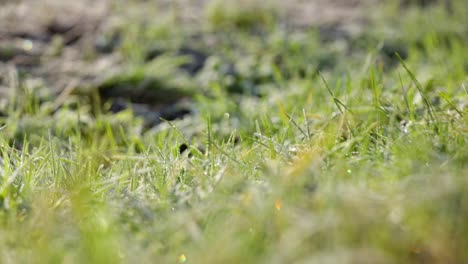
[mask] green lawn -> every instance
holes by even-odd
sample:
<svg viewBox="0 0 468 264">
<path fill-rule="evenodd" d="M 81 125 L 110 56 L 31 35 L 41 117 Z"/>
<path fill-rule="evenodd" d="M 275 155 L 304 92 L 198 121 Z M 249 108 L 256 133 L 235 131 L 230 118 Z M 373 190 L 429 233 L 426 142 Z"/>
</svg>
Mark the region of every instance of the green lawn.
<svg viewBox="0 0 468 264">
<path fill-rule="evenodd" d="M 383 5 L 373 10 L 368 26 L 356 33 L 327 39 L 317 27 L 295 28 L 284 25 L 279 11 L 273 6 L 252 5 L 224 8 L 215 4 L 206 8 L 202 24 L 186 25 L 174 13 L 165 18 L 143 21 L 137 14 L 113 29 L 121 35 L 121 44 L 115 49 L 125 62 L 118 73 L 93 86 L 71 93 L 56 107 L 57 99 L 46 92 L 48 87 L 35 87 L 25 73 L 11 71 L 1 81 L 14 92 L 0 107 L 0 263 L 455 263 L 468 263 L 468 50 L 468 3 L 453 0 L 453 10 L 448 13 L 442 4 L 423 8 Z M 190 114 L 171 121 L 154 117 L 151 122 L 135 108 L 112 113 L 112 102 L 115 94 L 123 93 L 138 106 L 188 105 Z M 201 69 L 187 71 L 197 57 L 188 48 L 207 55 Z"/>
</svg>

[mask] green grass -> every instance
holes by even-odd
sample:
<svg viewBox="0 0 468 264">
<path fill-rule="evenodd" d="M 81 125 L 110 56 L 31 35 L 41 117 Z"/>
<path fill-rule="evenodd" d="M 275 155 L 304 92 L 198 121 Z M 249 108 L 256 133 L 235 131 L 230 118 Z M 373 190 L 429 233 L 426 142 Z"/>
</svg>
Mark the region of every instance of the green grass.
<svg viewBox="0 0 468 264">
<path fill-rule="evenodd" d="M 146 130 L 141 119 L 128 110 L 114 114 L 88 96 L 71 95 L 60 110 L 53 111 L 53 98 L 42 96 L 40 87 L 35 89 L 14 75 L 7 81 L 15 93 L 2 111 L 0 137 L 0 262 L 7 263 L 466 263 L 468 259 L 468 167 L 468 65 L 466 16 L 459 15 L 468 10 L 464 1 L 457 1 L 456 14 L 447 14 L 440 6 L 403 11 L 388 7 L 384 17 L 372 22 L 376 26 L 343 45 L 323 44 L 316 30 L 288 31 L 273 25 L 269 15 L 243 20 L 238 12 L 231 16 L 217 9 L 209 9 L 211 22 L 217 24 L 222 20 L 233 32 L 224 33 L 212 28 L 201 32 L 217 40 L 214 48 L 202 42 L 197 44 L 212 52 L 203 70 L 192 77 L 176 70 L 179 57 L 165 57 L 148 62 L 142 60 L 145 50 L 134 50 L 140 41 L 149 49 L 152 38 L 168 47 L 189 38 L 184 30 L 166 31 L 159 23 L 147 29 L 147 35 L 135 34 L 135 23 L 123 29 L 126 38 L 119 52 L 130 61 L 127 73 L 119 77 L 138 81 L 141 75 L 160 78 L 168 84 L 183 75 L 179 88 L 188 90 L 197 110 L 193 115 Z M 381 48 L 388 42 L 397 43 L 409 52 L 404 60 L 393 54 L 385 55 Z M 264 28 L 261 38 L 245 31 L 252 23 Z M 182 153 L 178 150 L 183 143 L 189 148 Z M 136 35 L 142 38 L 131 42 Z"/>
</svg>

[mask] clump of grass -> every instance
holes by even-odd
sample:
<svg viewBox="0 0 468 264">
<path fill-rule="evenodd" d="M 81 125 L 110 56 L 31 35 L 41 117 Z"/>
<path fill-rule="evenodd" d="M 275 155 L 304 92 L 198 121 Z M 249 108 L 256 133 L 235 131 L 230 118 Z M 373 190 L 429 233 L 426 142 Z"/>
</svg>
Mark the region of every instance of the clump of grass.
<svg viewBox="0 0 468 264">
<path fill-rule="evenodd" d="M 217 30 L 235 29 L 246 30 L 256 28 L 269 27 L 274 26 L 278 13 L 272 1 L 268 1 L 246 0 L 235 2 L 220 0 L 215 0 L 210 2 L 206 8 L 207 21 L 209 24 L 210 28 Z"/>
</svg>

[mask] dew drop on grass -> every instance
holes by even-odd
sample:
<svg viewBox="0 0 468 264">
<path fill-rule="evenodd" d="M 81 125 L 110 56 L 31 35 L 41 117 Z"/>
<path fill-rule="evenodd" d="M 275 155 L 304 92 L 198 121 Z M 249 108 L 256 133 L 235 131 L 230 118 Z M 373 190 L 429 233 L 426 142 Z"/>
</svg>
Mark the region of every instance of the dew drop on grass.
<svg viewBox="0 0 468 264">
<path fill-rule="evenodd" d="M 297 148 L 295 147 L 290 147 L 289 150 L 289 152 L 293 153 L 291 154 L 296 154 L 297 152 Z"/>
<path fill-rule="evenodd" d="M 182 255 L 179 255 L 178 259 L 178 263 L 185 263 L 187 260 L 187 256 L 186 258 L 185 254 L 180 254 Z"/>
<path fill-rule="evenodd" d="M 24 40 L 22 44 L 24 50 L 29 51 L 31 51 L 33 48 L 33 42 L 30 40 Z"/>
<path fill-rule="evenodd" d="M 281 200 L 277 199 L 275 202 L 275 206 L 276 210 L 280 211 L 282 207 L 282 205 Z"/>
</svg>

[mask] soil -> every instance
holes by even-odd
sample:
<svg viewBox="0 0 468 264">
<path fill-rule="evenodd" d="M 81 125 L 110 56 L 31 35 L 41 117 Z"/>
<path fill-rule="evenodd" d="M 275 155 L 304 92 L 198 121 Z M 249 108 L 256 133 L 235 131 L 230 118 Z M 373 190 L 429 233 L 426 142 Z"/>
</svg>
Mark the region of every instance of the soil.
<svg viewBox="0 0 468 264">
<path fill-rule="evenodd" d="M 107 25 L 109 6 L 108 1 L 103 0 L 97 1 L 86 0 L 73 2 L 56 0 L 24 0 L 22 1 L 10 1 L 1 4 L 0 15 L 0 61 L 4 67 L 7 65 L 15 67 L 19 73 L 43 79 L 47 85 L 53 89 L 53 93 L 58 93 L 64 90 L 71 83 L 75 83 L 82 79 L 96 78 L 98 73 L 103 73 L 102 69 L 113 63 L 113 59 L 106 54 L 100 54 L 95 58 L 86 58 L 87 51 L 94 49 L 95 41 Z"/>
</svg>

